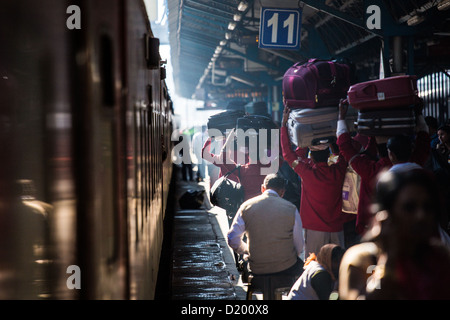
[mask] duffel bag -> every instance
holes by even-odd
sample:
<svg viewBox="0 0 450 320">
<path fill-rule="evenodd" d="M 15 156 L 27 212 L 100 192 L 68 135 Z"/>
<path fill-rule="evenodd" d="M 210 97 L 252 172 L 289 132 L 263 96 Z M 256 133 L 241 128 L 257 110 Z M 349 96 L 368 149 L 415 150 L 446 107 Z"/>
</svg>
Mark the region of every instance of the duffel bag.
<svg viewBox="0 0 450 320">
<path fill-rule="evenodd" d="M 227 178 L 232 173 L 237 169 L 238 171 L 238 175 L 240 178 L 240 168 L 239 164 L 236 168 L 221 177 L 215 182 L 211 188 L 210 193 L 210 200 L 213 205 L 220 207 L 224 209 L 228 212 L 236 212 L 240 206 L 243 202 L 244 198 L 244 190 L 240 183 L 236 182 Z"/>
<path fill-rule="evenodd" d="M 286 71 L 283 78 L 282 87 L 284 99 L 287 107 L 291 108 L 313 108 L 334 105 L 338 106 L 340 99 L 347 97 L 347 92 L 350 86 L 350 69 L 348 65 L 343 64 L 332 61 L 327 61 L 315 59 L 311 59 L 306 63 L 296 63 Z"/>
</svg>

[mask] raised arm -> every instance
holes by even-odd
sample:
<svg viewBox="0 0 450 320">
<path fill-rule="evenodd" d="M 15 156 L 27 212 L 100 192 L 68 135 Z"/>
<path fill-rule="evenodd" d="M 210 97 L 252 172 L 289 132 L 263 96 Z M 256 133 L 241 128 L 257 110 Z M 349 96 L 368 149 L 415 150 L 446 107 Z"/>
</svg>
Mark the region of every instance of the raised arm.
<svg viewBox="0 0 450 320">
<path fill-rule="evenodd" d="M 202 148 L 202 158 L 211 163 L 219 166 L 220 165 L 224 163 L 224 158 L 222 152 L 217 155 L 211 153 L 211 146 L 212 140 L 210 136 L 205 142 L 204 146 Z"/>
<path fill-rule="evenodd" d="M 413 153 L 411 157 L 411 161 L 423 166 L 429 157 L 431 150 L 431 141 L 429 133 L 428 125 L 427 125 L 423 116 L 423 99 L 419 99 L 418 103 L 415 105 L 415 109 L 417 121 L 415 130 L 416 132 L 415 147 Z"/>
<path fill-rule="evenodd" d="M 303 158 L 299 158 L 299 155 L 302 154 L 306 155 L 305 148 L 297 148 L 296 152 L 293 151 L 291 145 L 289 138 L 287 127 L 287 121 L 289 117 L 290 109 L 286 106 L 283 113 L 282 125 L 280 129 L 282 154 L 284 159 L 294 170 L 298 175 L 302 175 L 305 169 L 309 166 L 309 162 Z"/>
<path fill-rule="evenodd" d="M 287 128 L 287 121 L 289 117 L 290 109 L 286 106 L 283 111 L 283 115 L 280 132 L 281 136 L 281 140 L 282 154 L 285 161 L 287 161 L 290 166 L 293 167 L 293 164 L 297 159 L 298 158 L 296 154 L 292 149 L 291 147 L 291 143 L 289 139 Z"/>
</svg>

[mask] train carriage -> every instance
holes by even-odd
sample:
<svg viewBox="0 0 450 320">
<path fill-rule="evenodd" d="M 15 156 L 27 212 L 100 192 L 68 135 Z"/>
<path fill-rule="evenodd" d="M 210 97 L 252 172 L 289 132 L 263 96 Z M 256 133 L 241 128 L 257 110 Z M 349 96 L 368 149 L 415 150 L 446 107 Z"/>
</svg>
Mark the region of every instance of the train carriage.
<svg viewBox="0 0 450 320">
<path fill-rule="evenodd" d="M 0 97 L 2 164 L 0 168 L 0 256 L 0 298 L 16 299 L 154 299 L 163 235 L 163 222 L 172 168 L 167 152 L 171 147 L 171 101 L 164 79 L 164 69 L 160 62 L 157 39 L 153 36 L 143 1 L 133 0 L 60 1 L 56 0 L 33 1 L 21 0 L 2 3 L 4 10 L 0 10 L 0 36 L 7 45 L 0 49 L 1 92 Z"/>
</svg>

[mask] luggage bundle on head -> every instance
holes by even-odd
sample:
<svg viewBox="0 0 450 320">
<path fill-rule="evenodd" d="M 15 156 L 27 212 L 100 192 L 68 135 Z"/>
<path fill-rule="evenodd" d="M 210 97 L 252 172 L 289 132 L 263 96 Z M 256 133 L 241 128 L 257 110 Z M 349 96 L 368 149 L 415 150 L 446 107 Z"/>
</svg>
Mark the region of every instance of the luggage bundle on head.
<svg viewBox="0 0 450 320">
<path fill-rule="evenodd" d="M 241 134 L 245 134 L 248 136 L 255 135 L 257 138 L 258 147 L 260 145 L 261 133 L 260 129 L 266 129 L 266 138 L 265 145 L 267 146 L 267 150 L 271 148 L 272 140 L 273 138 L 271 129 L 278 129 L 278 127 L 270 117 L 261 115 L 246 115 L 237 119 L 236 125 L 237 133 L 237 137 L 239 138 Z"/>
<path fill-rule="evenodd" d="M 227 111 L 220 112 L 209 117 L 207 125 L 208 127 L 208 132 L 210 136 L 215 132 L 211 129 L 219 130 L 225 137 L 227 130 L 233 130 L 236 126 L 237 119 L 245 116 L 245 112 L 240 110 L 225 110 Z"/>
<path fill-rule="evenodd" d="M 256 102 L 250 102 L 245 105 L 245 110 L 247 114 L 254 115 L 260 115 L 268 117 L 270 117 L 268 113 L 268 110 L 266 102 L 262 101 L 258 101 Z"/>
<path fill-rule="evenodd" d="M 355 84 L 351 86 L 348 92 L 348 101 L 351 106 L 358 110 L 357 128 L 358 132 L 371 136 L 390 136 L 400 134 L 413 134 L 416 123 L 414 106 L 419 100 L 417 93 L 417 76 L 398 76 Z"/>
<path fill-rule="evenodd" d="M 288 122 L 288 129 L 292 144 L 301 147 L 307 147 L 322 144 L 327 144 L 335 142 L 336 138 L 336 131 L 338 116 L 338 108 L 340 100 L 345 98 L 350 84 L 350 75 L 349 66 L 333 61 L 327 61 L 315 59 L 310 59 L 306 64 L 297 63 L 287 70 L 283 78 L 283 95 L 286 107 L 291 108 L 290 118 Z"/>
<path fill-rule="evenodd" d="M 338 106 L 340 99 L 344 99 L 347 95 L 347 92 L 350 85 L 350 75 L 349 66 L 332 61 L 327 61 L 315 59 L 310 59 L 306 64 L 296 63 L 285 72 L 282 84 L 284 98 L 287 107 L 292 108 L 315 108 L 327 106 Z"/>
<path fill-rule="evenodd" d="M 335 142 L 338 116 L 338 109 L 335 107 L 324 107 L 326 108 L 310 109 L 292 109 L 290 115 L 288 122 L 288 130 L 291 142 L 299 147 L 307 147 L 322 144 L 327 144 Z"/>
<path fill-rule="evenodd" d="M 261 133 L 261 129 L 266 129 L 266 136 L 267 140 L 265 142 L 268 150 L 269 148 L 270 150 L 273 137 L 271 129 L 279 129 L 278 127 L 268 114 L 266 116 L 262 115 L 247 115 L 244 111 L 236 110 L 227 110 L 210 116 L 208 120 L 208 132 L 211 137 L 220 133 L 223 137 L 227 135 L 227 131 L 231 131 L 233 129 L 239 129 L 236 134 L 239 139 L 241 134 L 247 137 L 255 136 L 257 140 L 257 145 L 260 146 Z"/>
</svg>

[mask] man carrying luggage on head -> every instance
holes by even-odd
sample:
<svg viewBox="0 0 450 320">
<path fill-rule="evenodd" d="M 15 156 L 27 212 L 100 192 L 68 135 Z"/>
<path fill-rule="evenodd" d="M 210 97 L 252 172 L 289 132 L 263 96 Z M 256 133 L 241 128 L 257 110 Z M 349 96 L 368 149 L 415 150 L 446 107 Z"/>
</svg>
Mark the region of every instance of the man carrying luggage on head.
<svg viewBox="0 0 450 320">
<path fill-rule="evenodd" d="M 330 152 L 328 145 L 322 145 L 310 147 L 312 160 L 306 157 L 306 148 L 299 148 L 294 152 L 292 149 L 288 134 L 287 123 L 289 117 L 290 109 L 286 106 L 283 113 L 282 126 L 280 130 L 282 151 L 284 160 L 289 164 L 300 177 L 302 181 L 300 208 L 300 214 L 303 226 L 305 230 L 305 254 L 315 253 L 317 255 L 321 247 L 326 244 L 331 243 L 344 247 L 343 221 L 342 208 L 342 187 L 347 167 L 347 163 L 343 157 L 339 156 L 335 164 L 328 165 L 328 160 Z"/>
<path fill-rule="evenodd" d="M 388 136 L 371 136 L 369 140 L 369 147 L 376 145 L 378 153 L 378 158 L 374 159 L 367 154 L 359 152 L 352 143 L 352 139 L 348 131 L 345 119 L 348 108 L 348 102 L 342 99 L 339 108 L 339 115 L 337 127 L 337 142 L 340 152 L 352 167 L 355 172 L 361 177 L 360 190 L 360 195 L 356 223 L 356 230 L 360 235 L 364 234 L 370 225 L 372 214 L 370 210 L 371 200 L 378 176 L 382 171 L 390 169 L 393 164 L 391 158 L 396 164 L 402 162 L 396 157 L 389 156 L 389 152 L 395 152 L 394 148 L 388 150 L 387 145 L 389 138 Z M 411 156 L 410 161 L 423 166 L 429 154 L 430 144 L 430 140 L 425 121 L 422 114 L 423 104 L 421 100 L 416 106 L 416 114 L 417 120 L 415 146 Z"/>
</svg>

